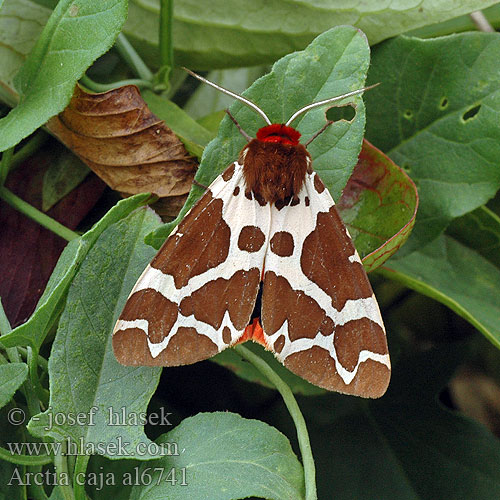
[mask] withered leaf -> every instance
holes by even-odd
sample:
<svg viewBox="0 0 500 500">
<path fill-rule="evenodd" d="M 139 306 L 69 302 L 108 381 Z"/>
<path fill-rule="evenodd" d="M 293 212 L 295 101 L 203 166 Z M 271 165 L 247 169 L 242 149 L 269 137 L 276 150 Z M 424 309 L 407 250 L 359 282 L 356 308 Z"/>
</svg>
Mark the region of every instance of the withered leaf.
<svg viewBox="0 0 500 500">
<path fill-rule="evenodd" d="M 89 94 L 77 85 L 73 98 L 66 109 L 47 123 L 49 130 L 88 165 L 110 187 L 126 196 L 149 191 L 161 198 L 187 195 L 198 164 L 188 153 L 182 143 L 170 129 L 150 111 L 140 94 L 137 86 L 129 85 L 98 94 Z"/>
</svg>

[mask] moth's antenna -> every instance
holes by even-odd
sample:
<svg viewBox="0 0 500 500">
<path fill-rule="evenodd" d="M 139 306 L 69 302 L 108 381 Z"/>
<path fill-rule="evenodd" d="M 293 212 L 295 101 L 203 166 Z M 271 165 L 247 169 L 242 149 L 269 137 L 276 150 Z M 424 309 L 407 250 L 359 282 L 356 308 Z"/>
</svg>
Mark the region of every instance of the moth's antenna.
<svg viewBox="0 0 500 500">
<path fill-rule="evenodd" d="M 184 67 L 181 67 L 192 76 L 205 83 L 215 88 L 221 92 L 226 94 L 242 102 L 251 108 L 259 114 L 265 121 L 269 125 L 271 125 L 271 122 L 265 113 L 254 103 L 248 99 L 241 96 L 229 90 L 210 81 L 188 69 Z"/>
<path fill-rule="evenodd" d="M 345 94 L 330 98 L 310 104 L 300 109 L 293 114 L 291 118 L 287 121 L 285 125 L 288 126 L 299 116 L 304 113 L 312 109 L 331 103 L 342 100 L 349 97 L 360 94 L 379 85 L 379 83 L 357 90 Z"/>
</svg>

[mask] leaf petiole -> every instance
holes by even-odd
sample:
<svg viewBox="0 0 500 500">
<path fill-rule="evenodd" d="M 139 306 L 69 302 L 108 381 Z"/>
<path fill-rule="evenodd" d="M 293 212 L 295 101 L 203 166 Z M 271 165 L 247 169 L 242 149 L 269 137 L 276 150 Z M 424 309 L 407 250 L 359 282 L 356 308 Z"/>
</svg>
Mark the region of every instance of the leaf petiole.
<svg viewBox="0 0 500 500">
<path fill-rule="evenodd" d="M 152 81 L 153 77 L 153 74 L 127 39 L 123 33 L 120 33 L 115 42 L 115 47 L 120 55 L 140 79 L 148 81 Z"/>
<path fill-rule="evenodd" d="M 237 345 L 234 348 L 238 354 L 247 360 L 273 384 L 281 395 L 294 422 L 297 431 L 297 435 L 303 463 L 305 484 L 305 500 L 317 500 L 316 482 L 315 475 L 315 465 L 310 444 L 306 423 L 291 389 L 274 371 L 264 360 L 242 345 Z"/>
<path fill-rule="evenodd" d="M 45 214 L 17 196 L 3 186 L 0 189 L 0 198 L 17 210 L 42 226 L 48 229 L 62 238 L 68 241 L 79 238 L 78 234 L 58 222 Z"/>
</svg>

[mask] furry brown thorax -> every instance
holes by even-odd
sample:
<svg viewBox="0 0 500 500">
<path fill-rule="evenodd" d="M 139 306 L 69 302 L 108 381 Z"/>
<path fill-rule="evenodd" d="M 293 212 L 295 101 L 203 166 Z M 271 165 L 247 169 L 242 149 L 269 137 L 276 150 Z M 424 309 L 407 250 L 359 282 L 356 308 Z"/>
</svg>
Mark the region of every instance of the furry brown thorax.
<svg viewBox="0 0 500 500">
<path fill-rule="evenodd" d="M 238 162 L 244 166 L 243 170 L 247 192 L 252 192 L 256 199 L 271 203 L 293 198 L 300 192 L 305 179 L 306 173 L 310 171 L 311 158 L 305 147 L 299 143 L 300 133 L 291 127 L 279 124 L 274 124 L 260 129 L 257 134 L 257 138 L 252 140 L 242 149 Z"/>
</svg>

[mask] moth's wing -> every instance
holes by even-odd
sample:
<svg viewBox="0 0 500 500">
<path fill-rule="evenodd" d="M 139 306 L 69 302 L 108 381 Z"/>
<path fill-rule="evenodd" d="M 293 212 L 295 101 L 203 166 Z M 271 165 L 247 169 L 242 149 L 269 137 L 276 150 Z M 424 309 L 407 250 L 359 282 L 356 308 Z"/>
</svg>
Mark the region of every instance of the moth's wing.
<svg viewBox="0 0 500 500">
<path fill-rule="evenodd" d="M 261 320 L 267 345 L 288 369 L 314 384 L 329 390 L 366 397 L 379 397 L 386 391 L 390 376 L 390 363 L 384 327 L 378 306 L 364 268 L 347 231 L 338 214 L 333 199 L 315 172 L 308 174 L 297 203 L 293 201 L 285 206 L 272 207 L 268 249 L 265 259 Z"/>
<path fill-rule="evenodd" d="M 242 335 L 250 320 L 259 288 L 270 223 L 270 207 L 248 199 L 245 195 L 242 167 L 235 162 L 214 181 L 203 196 L 172 233 L 136 283 L 116 324 L 113 334 L 113 348 L 118 362 L 128 365 L 150 365 L 173 366 L 193 363 L 210 357 L 236 342 Z"/>
</svg>

